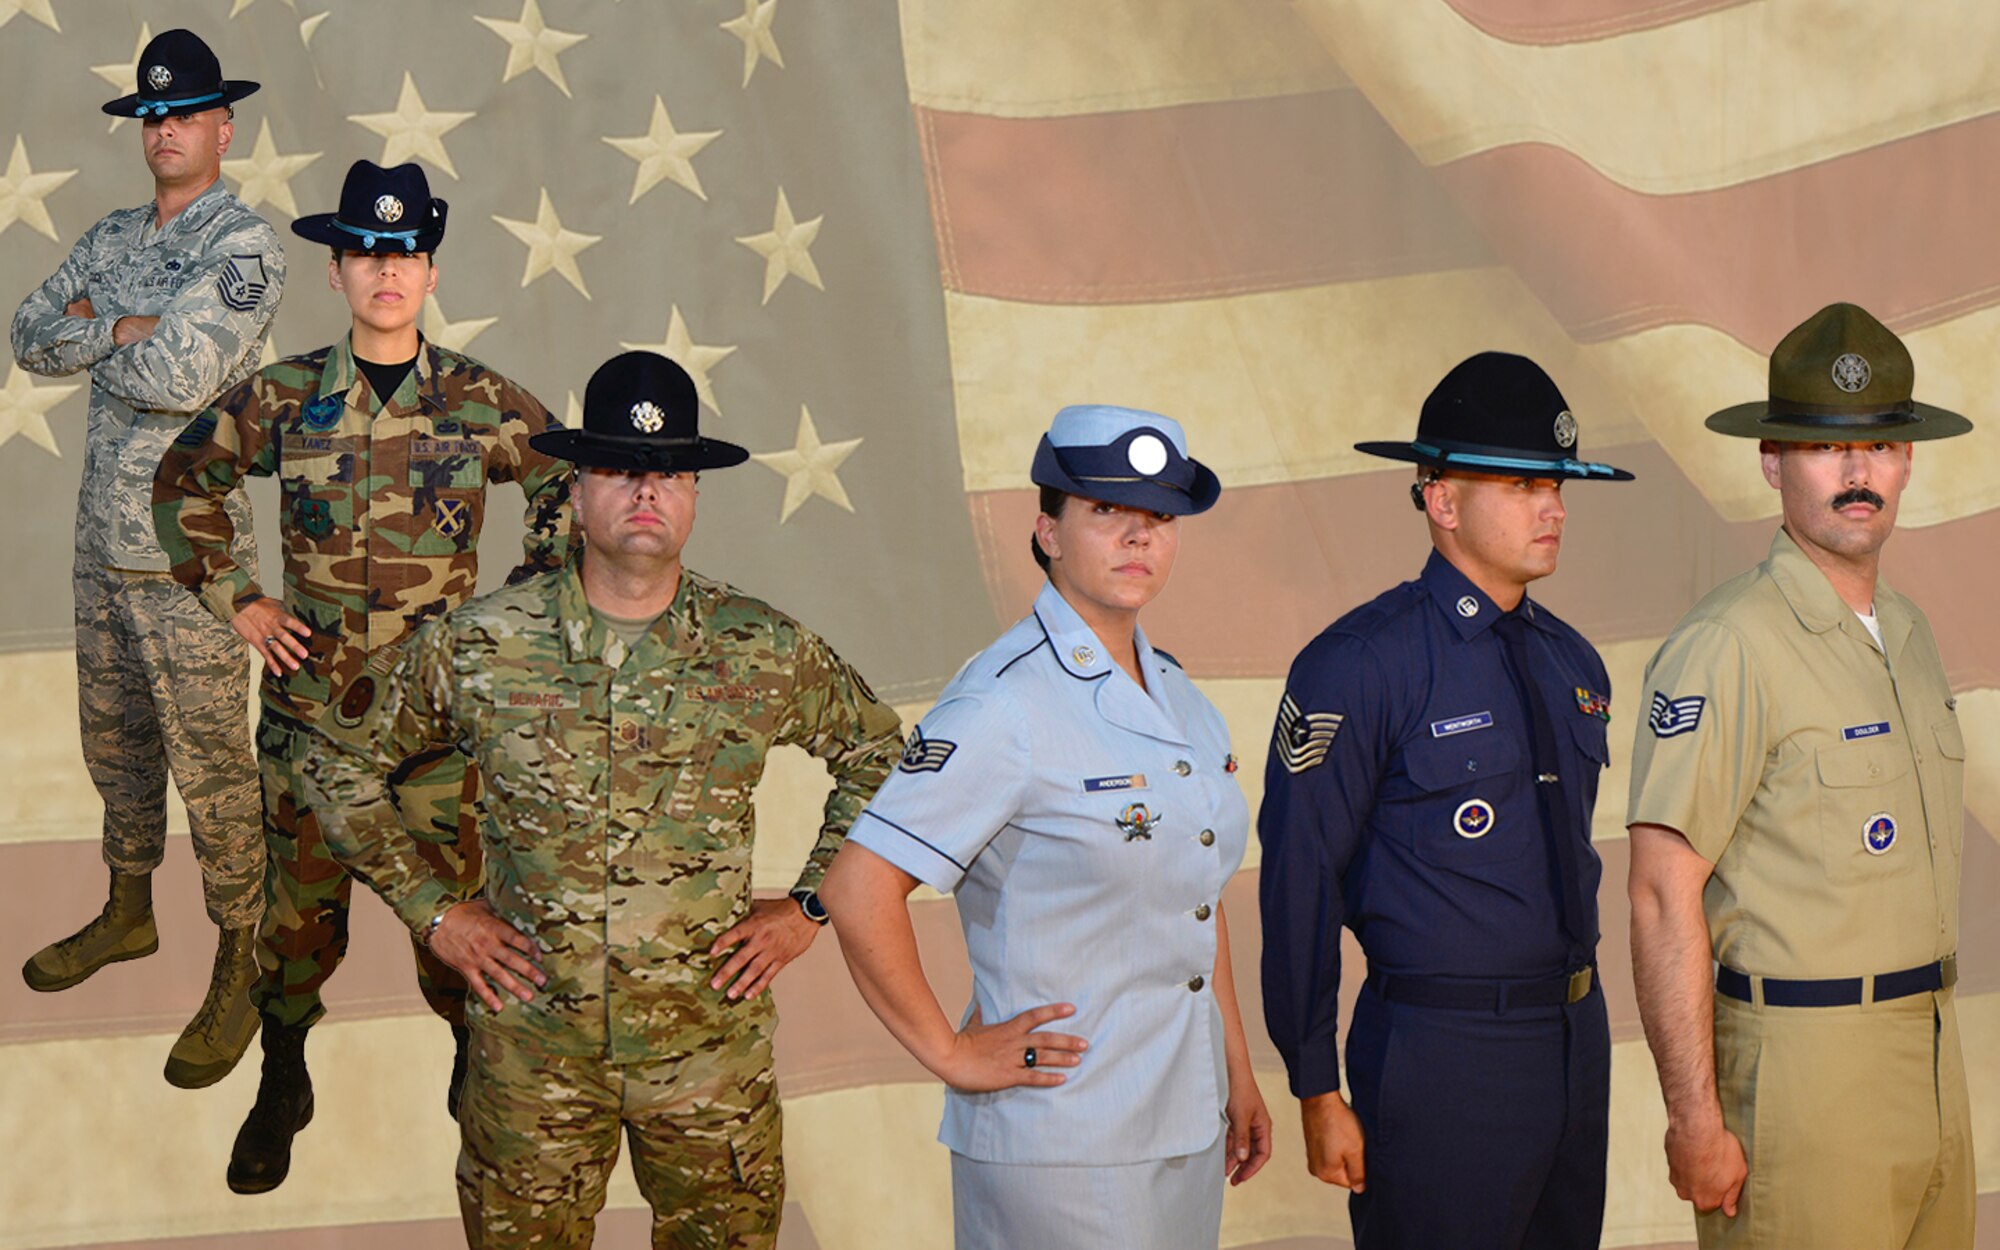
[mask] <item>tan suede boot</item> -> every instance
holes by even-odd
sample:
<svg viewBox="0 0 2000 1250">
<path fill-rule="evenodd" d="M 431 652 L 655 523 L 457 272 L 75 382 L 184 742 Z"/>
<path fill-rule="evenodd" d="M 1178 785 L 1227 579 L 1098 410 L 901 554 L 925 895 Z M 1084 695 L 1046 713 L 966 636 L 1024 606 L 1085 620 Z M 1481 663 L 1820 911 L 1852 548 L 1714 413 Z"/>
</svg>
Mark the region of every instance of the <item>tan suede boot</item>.
<svg viewBox="0 0 2000 1250">
<path fill-rule="evenodd" d="M 255 952 L 257 928 L 255 924 L 220 931 L 217 952 L 206 998 L 173 1047 L 165 1067 L 165 1080 L 180 1088 L 201 1088 L 216 1083 L 232 1071 L 259 1030 L 259 1018 L 247 992 L 260 974 Z"/>
<path fill-rule="evenodd" d="M 151 906 L 150 875 L 130 875 L 111 872 L 108 902 L 99 915 L 81 930 L 36 952 L 22 967 L 23 978 L 30 989 L 40 992 L 60 991 L 80 983 L 108 964 L 150 955 L 158 950 L 158 937 Z"/>
</svg>

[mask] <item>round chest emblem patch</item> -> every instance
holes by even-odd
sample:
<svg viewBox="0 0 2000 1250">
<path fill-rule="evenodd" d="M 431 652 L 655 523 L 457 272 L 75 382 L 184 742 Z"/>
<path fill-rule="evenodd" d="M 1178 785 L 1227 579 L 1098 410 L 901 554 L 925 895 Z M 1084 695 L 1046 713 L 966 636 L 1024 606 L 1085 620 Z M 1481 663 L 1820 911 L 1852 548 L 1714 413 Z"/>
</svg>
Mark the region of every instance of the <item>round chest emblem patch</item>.
<svg viewBox="0 0 2000 1250">
<path fill-rule="evenodd" d="M 1462 804 L 1457 808 L 1453 818 L 1453 828 L 1458 835 L 1469 840 L 1482 838 L 1491 831 L 1495 822 L 1494 808 L 1486 800 L 1474 798 Z"/>
<path fill-rule="evenodd" d="M 1863 833 L 1864 848 L 1872 855 L 1881 855 L 1889 851 L 1896 842 L 1898 828 L 1893 816 L 1885 812 L 1878 812 L 1868 818 L 1864 824 Z"/>
<path fill-rule="evenodd" d="M 635 429 L 647 434 L 658 433 L 664 426 L 665 414 L 659 406 L 648 400 L 635 403 L 630 410 L 631 422 Z"/>
<path fill-rule="evenodd" d="M 338 720 L 349 726 L 357 724 L 373 705 L 376 689 L 375 680 L 366 674 L 357 678 L 348 688 L 337 707 Z"/>
<path fill-rule="evenodd" d="M 1073 649 L 1072 656 L 1074 662 L 1080 666 L 1085 667 L 1093 665 L 1097 659 L 1096 654 L 1090 646 L 1079 646 Z"/>
<path fill-rule="evenodd" d="M 1168 461 L 1167 446 L 1158 436 L 1151 434 L 1141 434 L 1128 445 L 1128 462 L 1134 471 L 1145 476 L 1152 476 L 1164 469 Z"/>
<path fill-rule="evenodd" d="M 1477 615 L 1479 611 L 1479 601 L 1472 596 L 1468 595 L 1457 601 L 1456 608 L 1460 615 L 1468 619 Z"/>
<path fill-rule="evenodd" d="M 161 64 L 156 64 L 147 68 L 146 75 L 147 85 L 156 91 L 164 90 L 171 85 L 173 78 L 171 71 L 165 66 Z"/>
<path fill-rule="evenodd" d="M 404 212 L 404 207 L 400 199 L 393 195 L 385 194 L 378 197 L 374 203 L 375 212 L 379 221 L 392 224 L 400 220 Z"/>
<path fill-rule="evenodd" d="M 1576 420 L 1568 410 L 1562 410 L 1555 419 L 1553 430 L 1555 439 L 1560 447 L 1567 449 L 1573 447 L 1576 443 L 1578 431 Z"/>
<path fill-rule="evenodd" d="M 1844 353 L 1835 359 L 1831 368 L 1832 380 L 1839 389 L 1847 393 L 1858 393 L 1868 385 L 1872 375 L 1871 367 L 1865 358 L 1855 353 Z"/>
</svg>

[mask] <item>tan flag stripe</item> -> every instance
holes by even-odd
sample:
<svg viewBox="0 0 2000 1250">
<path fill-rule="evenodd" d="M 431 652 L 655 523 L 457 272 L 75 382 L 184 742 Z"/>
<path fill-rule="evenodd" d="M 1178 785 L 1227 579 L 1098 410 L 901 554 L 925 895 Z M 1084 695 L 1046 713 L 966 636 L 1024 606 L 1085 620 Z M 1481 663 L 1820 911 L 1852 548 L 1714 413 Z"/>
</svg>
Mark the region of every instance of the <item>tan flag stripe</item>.
<svg viewBox="0 0 2000 1250">
<path fill-rule="evenodd" d="M 1419 572 L 1430 550 L 1422 519 L 1411 510 L 1408 493 L 1414 470 L 1401 468 L 1294 484 L 1226 490 L 1213 511 L 1185 522 L 1174 582 L 1146 614 L 1147 633 L 1203 677 L 1277 676 L 1285 673 L 1298 650 L 1333 619 Z M 1561 570 L 1533 592 L 1595 643 L 1664 635 L 1712 585 L 1761 561 L 1776 526 L 1771 521 L 1721 521 L 1658 447 L 1585 448 L 1640 475 L 1633 484 L 1573 483 L 1564 498 L 1570 510 Z M 1883 554 L 1884 577 L 1927 612 L 1957 690 L 2000 685 L 2000 655 L 1991 645 L 1991 623 L 2000 617 L 2000 581 L 1965 577 L 1965 552 L 2000 549 L 2000 511 L 1987 511 L 1955 522 L 1899 533 Z M 1045 581 L 1025 550 L 1039 498 L 1026 490 L 974 494 L 968 501 L 983 550 L 994 553 L 988 579 L 1000 619 L 1017 619 Z M 1655 551 L 1663 525 L 1675 528 L 1679 550 L 1705 557 L 1634 559 L 1633 552 Z"/>
</svg>

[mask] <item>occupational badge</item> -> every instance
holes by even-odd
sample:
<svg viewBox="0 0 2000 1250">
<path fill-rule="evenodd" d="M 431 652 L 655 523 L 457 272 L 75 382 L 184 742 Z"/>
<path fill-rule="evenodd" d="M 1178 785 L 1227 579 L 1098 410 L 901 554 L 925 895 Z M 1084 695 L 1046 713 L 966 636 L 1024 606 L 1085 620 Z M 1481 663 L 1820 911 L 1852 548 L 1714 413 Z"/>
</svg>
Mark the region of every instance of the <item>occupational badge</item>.
<svg viewBox="0 0 2000 1250">
<path fill-rule="evenodd" d="M 146 72 L 147 85 L 156 91 L 163 91 L 171 85 L 173 78 L 171 71 L 164 64 L 156 64 L 149 67 Z"/>
<path fill-rule="evenodd" d="M 1868 853 L 1879 856 L 1889 851 L 1896 842 L 1898 827 L 1892 815 L 1886 812 L 1877 812 L 1865 821 L 1862 833 L 1864 846 Z"/>
<path fill-rule="evenodd" d="M 1492 804 L 1482 799 L 1475 798 L 1462 803 L 1456 810 L 1453 817 L 1453 829 L 1460 837 L 1474 841 L 1485 836 L 1494 828 L 1495 814 Z"/>
<path fill-rule="evenodd" d="M 1088 667 L 1094 664 L 1097 658 L 1095 651 L 1087 645 L 1074 648 L 1072 652 L 1072 660 L 1081 667 Z"/>
<path fill-rule="evenodd" d="M 1856 353 L 1848 352 L 1836 357 L 1831 368 L 1832 380 L 1839 389 L 1849 394 L 1861 392 L 1872 378 L 1872 370 L 1865 358 Z"/>
<path fill-rule="evenodd" d="M 330 502 L 302 494 L 295 497 L 293 507 L 293 524 L 305 536 L 315 541 L 322 541 L 331 535 L 334 526 Z"/>
<path fill-rule="evenodd" d="M 376 693 L 376 684 L 373 678 L 365 674 L 356 678 L 349 686 L 335 709 L 336 719 L 340 724 L 351 727 L 357 725 L 373 705 Z"/>
<path fill-rule="evenodd" d="M 374 209 L 378 220 L 385 223 L 393 224 L 403 218 L 404 206 L 398 197 L 390 194 L 385 194 L 378 197 L 374 203 Z"/>
<path fill-rule="evenodd" d="M 466 529 L 470 518 L 469 501 L 456 498 L 443 498 L 436 502 L 433 526 L 439 534 L 448 539 L 454 539 Z"/>
<path fill-rule="evenodd" d="M 1133 803 L 1127 805 L 1120 813 L 1115 823 L 1127 842 L 1142 838 L 1150 841 L 1153 832 L 1163 817 L 1152 814 L 1144 803 Z"/>
<path fill-rule="evenodd" d="M 657 433 L 663 428 L 665 421 L 664 411 L 656 404 L 649 400 L 641 400 L 630 408 L 630 420 L 635 429 L 647 434 Z"/>
<path fill-rule="evenodd" d="M 1344 719 L 1343 714 L 1303 712 L 1288 690 L 1281 701 L 1274 738 L 1281 761 L 1290 773 L 1298 774 L 1323 762 Z"/>
<path fill-rule="evenodd" d="M 301 421 L 307 429 L 317 432 L 329 430 L 338 424 L 344 405 L 344 398 L 338 394 L 325 394 L 306 402 L 301 408 Z"/>
<path fill-rule="evenodd" d="M 1685 734 L 1697 728 L 1705 705 L 1705 696 L 1690 696 L 1671 698 L 1663 692 L 1655 691 L 1650 705 L 1648 723 L 1656 737 L 1663 738 Z"/>
<path fill-rule="evenodd" d="M 1553 434 L 1559 446 L 1566 449 L 1574 447 L 1577 439 L 1578 429 L 1576 420 L 1570 412 L 1566 409 L 1559 412 L 1554 421 Z"/>
<path fill-rule="evenodd" d="M 898 771 L 906 773 L 933 772 L 941 771 L 958 744 L 947 740 L 925 737 L 919 728 L 912 730 L 898 765 Z"/>
<path fill-rule="evenodd" d="M 1608 696 L 1591 691 L 1583 687 L 1574 687 L 1577 709 L 1582 713 L 1606 721 L 1610 720 L 1610 700 Z"/>
</svg>

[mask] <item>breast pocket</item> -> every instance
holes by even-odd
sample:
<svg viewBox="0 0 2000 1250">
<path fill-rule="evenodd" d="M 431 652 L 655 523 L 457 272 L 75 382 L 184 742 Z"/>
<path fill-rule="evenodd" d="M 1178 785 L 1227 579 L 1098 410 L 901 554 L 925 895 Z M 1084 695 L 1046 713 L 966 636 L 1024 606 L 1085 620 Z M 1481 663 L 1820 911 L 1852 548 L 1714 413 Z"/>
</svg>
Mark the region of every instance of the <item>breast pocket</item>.
<svg viewBox="0 0 2000 1250">
<path fill-rule="evenodd" d="M 1924 812 L 1917 786 L 1912 779 L 1909 746 L 1897 735 L 1817 748 L 1816 769 L 1820 783 L 1819 830 L 1822 858 L 1829 882 L 1838 885 L 1860 884 L 1910 872 L 1921 857 L 1926 858 Z"/>
<path fill-rule="evenodd" d="M 1419 857 L 1441 868 L 1459 869 L 1517 859 L 1539 834 L 1538 815 L 1532 808 L 1532 791 L 1515 774 L 1523 765 L 1520 747 L 1512 737 L 1493 731 L 1420 741 L 1405 752 L 1407 774 L 1420 793 L 1403 814 L 1404 832 Z M 1528 795 L 1528 805 L 1503 806 L 1503 796 Z"/>
<path fill-rule="evenodd" d="M 578 802 L 574 754 L 578 744 L 567 739 L 565 726 L 558 713 L 542 711 L 497 711 L 475 753 L 485 786 L 498 803 L 493 805 L 503 841 L 522 847 L 544 844 L 567 827 L 569 807 Z"/>
</svg>

